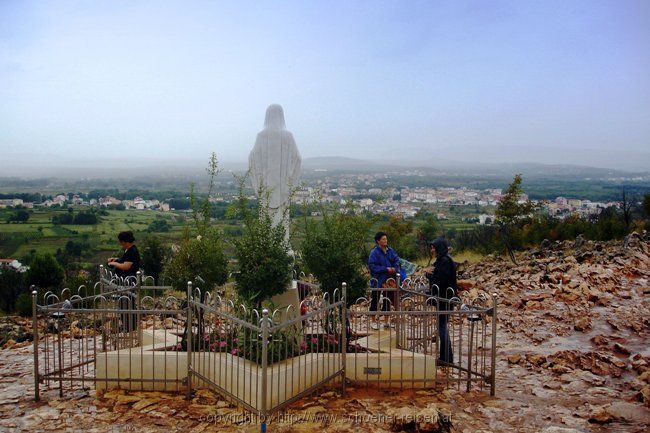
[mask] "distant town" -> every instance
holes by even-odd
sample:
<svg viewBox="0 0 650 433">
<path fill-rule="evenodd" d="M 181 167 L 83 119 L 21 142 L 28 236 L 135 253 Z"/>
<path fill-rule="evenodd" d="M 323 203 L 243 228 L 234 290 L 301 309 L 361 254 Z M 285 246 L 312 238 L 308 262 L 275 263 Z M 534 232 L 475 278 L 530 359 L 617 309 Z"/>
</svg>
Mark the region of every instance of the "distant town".
<svg viewBox="0 0 650 433">
<path fill-rule="evenodd" d="M 476 189 L 465 187 L 439 187 L 377 186 L 389 175 L 365 174 L 356 175 L 348 174 L 335 178 L 327 177 L 303 184 L 295 193 L 293 202 L 298 205 L 318 203 L 333 203 L 344 206 L 351 205 L 360 212 L 365 211 L 375 214 L 401 215 L 407 218 L 413 217 L 424 208 L 439 209 L 445 206 L 474 206 L 479 212 L 470 222 L 481 224 L 490 224 L 493 220 L 494 209 L 501 199 L 503 192 L 500 188 Z M 89 198 L 83 194 L 69 192 L 50 196 L 45 196 L 41 202 L 32 202 L 17 198 L 0 199 L 0 208 L 21 206 L 28 209 L 36 207 L 62 207 L 71 206 L 116 208 L 128 210 L 150 210 L 164 212 L 179 210 L 174 207 L 174 199 L 147 199 L 137 196 L 132 199 L 119 199 L 110 195 L 93 198 Z M 543 212 L 551 216 L 562 219 L 572 215 L 587 217 L 599 214 L 601 210 L 610 207 L 620 207 L 620 201 L 593 201 L 586 199 L 567 198 L 560 196 L 552 200 L 531 200 Z M 234 190 L 229 188 L 230 193 L 220 193 L 209 199 L 213 202 L 231 203 L 236 197 Z M 442 211 L 436 213 L 437 219 L 443 220 L 448 217 Z M 522 193 L 521 202 L 528 200 L 528 196 Z"/>
</svg>

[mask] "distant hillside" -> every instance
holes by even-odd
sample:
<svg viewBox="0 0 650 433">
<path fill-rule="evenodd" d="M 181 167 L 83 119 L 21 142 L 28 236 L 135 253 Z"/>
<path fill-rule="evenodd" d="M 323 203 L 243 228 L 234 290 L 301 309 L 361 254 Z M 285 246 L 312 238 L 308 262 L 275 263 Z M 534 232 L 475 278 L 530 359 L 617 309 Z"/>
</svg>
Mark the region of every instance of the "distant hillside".
<svg viewBox="0 0 650 433">
<path fill-rule="evenodd" d="M 402 170 L 410 168 L 424 171 L 428 173 L 450 175 L 461 175 L 497 177 L 510 177 L 517 172 L 528 178 L 546 178 L 581 179 L 592 178 L 596 179 L 611 178 L 628 178 L 638 176 L 649 176 L 650 172 L 643 173 L 569 164 L 548 164 L 528 162 L 518 163 L 481 163 L 442 159 L 431 159 L 420 161 L 375 161 L 333 156 L 305 158 L 302 163 L 303 170 L 313 170 L 322 169 L 330 171 L 346 171 L 350 170 L 367 171 L 389 171 Z"/>
<path fill-rule="evenodd" d="M 316 169 L 325 169 L 329 170 L 344 169 L 361 169 L 365 170 L 370 169 L 376 164 L 370 161 L 345 157 L 333 156 L 324 156 L 318 157 L 304 158 L 302 162 L 302 168 L 307 170 Z"/>
</svg>

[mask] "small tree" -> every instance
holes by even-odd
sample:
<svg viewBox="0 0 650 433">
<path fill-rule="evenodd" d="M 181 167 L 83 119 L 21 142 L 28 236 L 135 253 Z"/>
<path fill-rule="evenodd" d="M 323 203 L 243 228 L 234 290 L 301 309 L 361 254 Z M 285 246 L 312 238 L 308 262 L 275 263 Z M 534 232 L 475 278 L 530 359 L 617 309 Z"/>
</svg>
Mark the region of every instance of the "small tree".
<svg viewBox="0 0 650 433">
<path fill-rule="evenodd" d="M 423 223 L 417 230 L 417 242 L 418 254 L 422 257 L 429 257 L 430 251 L 428 244 L 430 241 L 437 237 L 438 233 L 440 229 L 433 215 L 428 214 Z"/>
<path fill-rule="evenodd" d="M 166 249 L 158 237 L 152 236 L 146 236 L 140 243 L 142 254 L 141 264 L 145 274 L 152 277 L 157 285 L 159 283 L 159 278 L 162 272 L 167 253 Z"/>
<path fill-rule="evenodd" d="M 513 238 L 513 232 L 519 222 L 533 211 L 534 207 L 529 198 L 522 203 L 520 199 L 524 192 L 521 186 L 522 180 L 521 174 L 516 174 L 512 182 L 508 187 L 504 195 L 499 203 L 495 212 L 496 222 L 499 227 L 504 245 L 513 263 L 517 263 L 514 255 L 512 242 Z"/>
<path fill-rule="evenodd" d="M 336 288 L 340 288 L 342 282 L 347 282 L 347 303 L 351 304 L 364 294 L 368 282 L 364 271 L 366 266 L 368 253 L 365 248 L 365 236 L 369 228 L 369 221 L 362 217 L 347 213 L 340 213 L 336 210 L 330 214 L 323 209 L 323 220 L 319 221 L 304 219 L 305 225 L 305 237 L 302 247 L 303 258 L 307 266 L 320 282 L 323 290 L 331 294 Z"/>
<path fill-rule="evenodd" d="M 645 214 L 646 219 L 650 219 L 650 194 L 645 194 L 642 204 L 642 207 Z"/>
<path fill-rule="evenodd" d="M 623 187 L 621 193 L 621 209 L 624 223 L 627 231 L 629 231 L 630 225 L 632 221 L 632 212 L 634 204 L 634 198 L 628 194 L 625 187 Z"/>
<path fill-rule="evenodd" d="M 36 254 L 30 265 L 27 278 L 30 285 L 34 285 L 41 289 L 59 289 L 64 279 L 64 271 L 63 269 L 51 254 Z"/>
<path fill-rule="evenodd" d="M 7 222 L 25 222 L 29 220 L 30 215 L 28 211 L 24 210 L 18 210 L 12 214 L 7 218 Z"/>
<path fill-rule="evenodd" d="M 172 286 L 176 289 L 182 291 L 186 289 L 188 281 L 204 280 L 204 283 L 196 284 L 210 291 L 214 286 L 224 284 L 228 278 L 227 265 L 227 259 L 223 251 L 221 239 L 215 231 L 208 231 L 204 237 L 200 235 L 195 238 L 185 238 L 181 244 L 180 248 L 166 267 L 164 273 L 170 280 Z"/>
<path fill-rule="evenodd" d="M 248 177 L 247 175 L 239 179 L 239 195 L 236 206 L 237 213 L 242 216 L 244 223 L 244 230 L 242 236 L 234 240 L 235 254 L 239 264 L 239 272 L 235 277 L 237 284 L 237 292 L 243 301 L 254 307 L 260 307 L 262 302 L 286 290 L 291 279 L 291 267 L 294 259 L 289 255 L 289 246 L 285 241 L 285 230 L 282 224 L 274 226 L 267 203 L 270 200 L 259 200 L 256 206 L 251 209 L 248 205 L 248 201 L 244 195 L 244 182 Z M 268 194 L 262 187 L 259 195 Z"/>
<path fill-rule="evenodd" d="M 8 313 L 13 312 L 15 308 L 17 299 L 24 290 L 25 287 L 23 274 L 11 268 L 0 269 L 0 309 Z"/>
<path fill-rule="evenodd" d="M 389 244 L 397 253 L 401 257 L 412 260 L 416 258 L 416 240 L 413 235 L 413 221 L 404 219 L 403 215 L 395 215 L 390 217 L 387 223 L 379 227 L 379 230 L 386 232 Z"/>
<path fill-rule="evenodd" d="M 177 253 L 173 255 L 170 262 L 165 269 L 164 274 L 171 279 L 172 285 L 178 290 L 185 290 L 188 281 L 203 280 L 202 286 L 210 290 L 216 285 L 220 285 L 226 282 L 228 274 L 227 267 L 227 259 L 223 249 L 223 245 L 220 234 L 212 226 L 210 207 L 210 198 L 214 185 L 214 178 L 219 173 L 217 155 L 213 152 L 210 157 L 209 164 L 207 171 L 210 176 L 208 195 L 200 204 L 197 199 L 192 185 L 189 201 L 193 211 L 192 216 L 198 236 L 194 237 L 190 236 L 190 228 L 186 227 L 183 240 Z"/>
</svg>

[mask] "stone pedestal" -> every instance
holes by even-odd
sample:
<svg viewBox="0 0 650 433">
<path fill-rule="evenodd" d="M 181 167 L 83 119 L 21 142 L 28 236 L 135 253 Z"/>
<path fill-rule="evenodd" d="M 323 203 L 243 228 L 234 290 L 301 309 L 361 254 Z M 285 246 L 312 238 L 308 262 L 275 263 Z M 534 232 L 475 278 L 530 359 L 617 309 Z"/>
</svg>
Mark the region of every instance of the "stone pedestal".
<svg viewBox="0 0 650 433">
<path fill-rule="evenodd" d="M 272 296 L 271 301 L 274 309 L 278 309 L 283 313 L 288 309 L 286 308 L 291 305 L 294 307 L 290 310 L 290 314 L 285 319 L 290 319 L 300 316 L 300 298 L 299 294 L 298 289 L 290 286 L 284 293 L 278 295 Z"/>
</svg>

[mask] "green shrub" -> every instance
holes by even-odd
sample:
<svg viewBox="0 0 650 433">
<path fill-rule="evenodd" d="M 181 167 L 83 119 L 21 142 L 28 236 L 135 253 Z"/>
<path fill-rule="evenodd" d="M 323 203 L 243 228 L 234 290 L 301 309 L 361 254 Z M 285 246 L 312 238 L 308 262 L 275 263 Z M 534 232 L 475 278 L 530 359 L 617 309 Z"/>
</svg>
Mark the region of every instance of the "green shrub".
<svg viewBox="0 0 650 433">
<path fill-rule="evenodd" d="M 18 297 L 16 301 L 16 311 L 18 315 L 26 317 L 32 316 L 33 312 L 32 308 L 32 298 L 30 294 L 26 293 L 21 293 Z"/>
<path fill-rule="evenodd" d="M 389 244 L 389 246 L 395 250 L 399 257 L 409 260 L 415 260 L 418 254 L 417 245 L 417 240 L 413 232 L 414 225 L 412 220 L 405 220 L 402 215 L 394 215 L 389 218 L 388 222 L 380 226 L 379 230 L 386 232 Z"/>
<path fill-rule="evenodd" d="M 31 262 L 29 271 L 27 275 L 28 285 L 34 285 L 41 289 L 59 289 L 64 279 L 64 271 L 52 254 L 43 254 L 37 253 Z"/>
<path fill-rule="evenodd" d="M 245 177 L 240 180 L 239 196 L 236 205 L 237 214 L 243 217 L 244 224 L 242 236 L 233 240 L 235 248 L 235 253 L 239 266 L 239 273 L 235 276 L 238 294 L 243 301 L 254 307 L 259 307 L 263 301 L 283 292 L 287 289 L 291 279 L 291 267 L 294 259 L 289 255 L 289 246 L 285 239 L 285 230 L 282 224 L 274 226 L 268 206 L 259 203 L 253 208 L 249 208 L 248 201 L 244 195 L 243 188 Z"/>
<path fill-rule="evenodd" d="M 365 247 L 365 235 L 369 228 L 369 221 L 361 217 L 350 214 L 345 214 L 335 211 L 331 214 L 324 212 L 322 221 L 309 220 L 305 219 L 305 237 L 302 247 L 303 258 L 308 268 L 321 283 L 322 290 L 331 294 L 336 288 L 340 288 L 342 282 L 347 282 L 347 301 L 349 305 L 364 294 L 367 284 L 367 278 L 365 274 L 368 254 Z"/>
<path fill-rule="evenodd" d="M 181 243 L 180 248 L 172 257 L 164 271 L 165 276 L 170 280 L 172 286 L 177 290 L 185 291 L 188 281 L 194 281 L 196 286 L 210 290 L 215 286 L 225 283 L 228 275 L 227 266 L 227 259 L 224 253 L 220 237 L 213 231 L 208 231 L 206 235 L 195 238 L 187 238 Z M 198 276 L 205 282 L 201 284 L 196 282 Z"/>
</svg>

